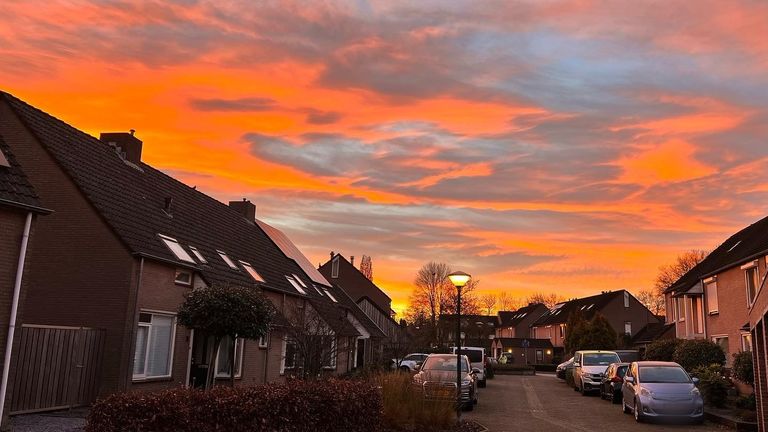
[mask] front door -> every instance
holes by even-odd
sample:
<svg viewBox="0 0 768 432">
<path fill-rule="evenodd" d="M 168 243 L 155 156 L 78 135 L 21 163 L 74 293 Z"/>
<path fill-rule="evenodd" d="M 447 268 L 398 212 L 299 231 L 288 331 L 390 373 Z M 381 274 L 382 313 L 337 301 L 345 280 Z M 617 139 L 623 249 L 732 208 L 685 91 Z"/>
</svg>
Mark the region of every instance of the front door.
<svg viewBox="0 0 768 432">
<path fill-rule="evenodd" d="M 357 339 L 356 368 L 363 368 L 365 364 L 365 353 L 366 339 Z"/>
<path fill-rule="evenodd" d="M 208 336 L 201 332 L 196 331 L 194 336 L 192 350 L 192 355 L 190 367 L 190 379 L 189 386 L 195 388 L 201 388 L 205 386 L 208 374 L 209 367 L 216 367 L 208 364 L 211 351 L 213 348 L 213 338 Z"/>
</svg>

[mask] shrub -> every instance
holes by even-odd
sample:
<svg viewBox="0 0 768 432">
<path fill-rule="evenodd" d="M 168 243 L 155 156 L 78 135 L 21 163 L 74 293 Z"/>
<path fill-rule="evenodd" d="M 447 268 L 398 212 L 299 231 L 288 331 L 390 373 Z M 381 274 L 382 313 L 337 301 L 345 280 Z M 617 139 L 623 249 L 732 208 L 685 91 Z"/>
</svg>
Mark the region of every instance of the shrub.
<svg viewBox="0 0 768 432">
<path fill-rule="evenodd" d="M 734 376 L 740 381 L 745 384 L 754 385 L 754 374 L 752 352 L 750 351 L 743 351 L 733 355 L 734 359 L 732 368 Z"/>
<path fill-rule="evenodd" d="M 271 384 L 252 387 L 217 387 L 208 391 L 189 389 L 177 389 L 151 393 L 121 393 L 110 396 L 95 403 L 87 419 L 86 432 L 107 432 L 130 431 L 157 432 L 179 432 L 248 431 L 313 432 L 347 430 L 375 430 L 380 426 L 382 415 L 381 392 L 373 385 L 352 381 L 326 380 L 322 381 L 296 381 L 283 384 Z"/>
<path fill-rule="evenodd" d="M 699 379 L 698 387 L 706 404 L 715 407 L 723 407 L 727 399 L 730 383 L 727 378 L 723 375 L 723 367 L 719 364 L 715 363 L 708 366 L 701 366 L 693 370 L 693 375 Z"/>
<path fill-rule="evenodd" d="M 699 367 L 716 364 L 721 366 L 725 364 L 726 357 L 722 348 L 717 343 L 702 339 L 696 339 L 692 340 L 685 340 L 679 343 L 673 354 L 673 361 L 677 362 L 688 371 L 692 371 Z"/>
<path fill-rule="evenodd" d="M 735 404 L 737 408 L 744 409 L 752 411 L 756 411 L 756 400 L 755 395 L 753 392 L 752 394 L 745 396 L 740 397 L 736 400 Z"/>
<path fill-rule="evenodd" d="M 386 428 L 427 431 L 449 429 L 455 422 L 455 402 L 451 400 L 439 401 L 425 401 L 423 395 L 412 385 L 412 376 L 408 374 L 389 373 L 379 375 L 376 380 L 381 389 L 383 408 L 383 423 Z M 455 396 L 455 390 L 450 392 Z"/>
<path fill-rule="evenodd" d="M 645 360 L 664 361 L 673 361 L 674 352 L 683 339 L 660 339 L 649 344 L 645 351 L 644 358 Z"/>
</svg>

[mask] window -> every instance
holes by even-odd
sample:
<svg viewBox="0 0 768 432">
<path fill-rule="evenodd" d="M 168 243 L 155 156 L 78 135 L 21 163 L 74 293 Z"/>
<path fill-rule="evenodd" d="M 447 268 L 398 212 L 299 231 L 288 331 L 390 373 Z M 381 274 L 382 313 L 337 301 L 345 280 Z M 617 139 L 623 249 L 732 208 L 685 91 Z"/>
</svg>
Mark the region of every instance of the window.
<svg viewBox="0 0 768 432">
<path fill-rule="evenodd" d="M 220 344 L 216 359 L 216 378 L 229 378 L 231 373 L 232 337 L 225 337 Z M 235 338 L 235 378 L 240 377 L 242 372 L 243 348 L 244 339 L 240 338 Z"/>
<path fill-rule="evenodd" d="M 758 266 L 754 266 L 749 268 L 745 269 L 746 286 L 748 305 L 750 308 L 755 300 L 759 286 L 758 273 Z"/>
<path fill-rule="evenodd" d="M 307 286 L 303 280 L 298 276 L 296 274 L 292 274 L 293 278 L 304 288 L 307 288 Z"/>
<path fill-rule="evenodd" d="M 625 308 L 629 308 L 630 304 L 630 297 L 629 293 L 625 291 L 624 294 L 624 306 Z"/>
<path fill-rule="evenodd" d="M 680 298 L 675 298 L 675 305 L 677 312 L 678 320 L 681 321 L 685 321 L 685 312 L 684 297 Z"/>
<path fill-rule="evenodd" d="M 268 346 L 269 336 L 269 332 L 267 332 L 259 338 L 258 343 L 259 348 L 265 348 Z"/>
<path fill-rule="evenodd" d="M 307 293 L 299 283 L 294 279 L 290 276 L 286 276 L 286 278 L 289 282 L 296 290 L 302 294 L 306 295 Z"/>
<path fill-rule="evenodd" d="M 196 247 L 192 246 L 189 246 L 189 248 L 192 252 L 199 262 L 204 264 L 208 262 L 207 261 Z"/>
<path fill-rule="evenodd" d="M 323 296 L 323 294 L 319 287 L 318 286 L 314 284 L 312 284 L 313 287 L 317 293 L 321 296 Z"/>
<path fill-rule="evenodd" d="M 5 155 L 3 153 L 1 149 L 0 151 L 0 166 L 6 167 L 10 167 L 10 164 Z"/>
<path fill-rule="evenodd" d="M 334 302 L 338 302 L 336 298 L 326 289 L 324 289 L 325 294 Z"/>
<path fill-rule="evenodd" d="M 707 309 L 709 314 L 717 314 L 719 305 L 718 306 L 718 301 L 717 284 L 715 280 L 711 280 L 711 281 L 705 284 L 705 292 L 707 304 Z"/>
<path fill-rule="evenodd" d="M 703 299 L 701 296 L 690 297 L 691 301 L 691 309 L 693 318 L 694 328 L 694 333 L 700 334 L 704 332 Z"/>
<path fill-rule="evenodd" d="M 190 271 L 182 269 L 177 269 L 175 273 L 175 280 L 174 278 L 175 283 L 188 286 L 192 284 L 192 274 Z"/>
<path fill-rule="evenodd" d="M 712 341 L 718 344 L 723 350 L 726 354 L 726 358 L 730 357 L 729 356 L 729 353 L 728 336 L 714 336 L 713 338 L 712 336 Z"/>
<path fill-rule="evenodd" d="M 632 335 L 632 323 L 629 321 L 628 321 L 624 323 L 624 333 L 627 335 Z"/>
<path fill-rule="evenodd" d="M 159 235 L 163 242 L 176 257 L 179 260 L 191 263 L 196 263 L 194 260 L 179 243 L 176 239 L 160 234 Z"/>
<path fill-rule="evenodd" d="M 265 282 L 258 272 L 254 269 L 250 263 L 242 261 L 239 261 L 240 263 L 246 271 L 252 278 L 258 282 Z"/>
<path fill-rule="evenodd" d="M 741 336 L 741 347 L 742 351 L 752 351 L 752 338 L 750 333 L 742 333 Z"/>
<path fill-rule="evenodd" d="M 134 354 L 133 379 L 141 379 L 159 377 L 167 377 L 171 375 L 171 367 L 175 330 L 175 316 L 168 314 L 147 313 L 143 312 L 139 316 L 139 321 L 136 336 L 136 342 Z"/>
<path fill-rule="evenodd" d="M 283 369 L 292 369 L 296 367 L 298 354 L 297 345 L 295 341 L 291 340 L 284 340 L 284 347 L 283 362 L 284 366 Z"/>
<path fill-rule="evenodd" d="M 237 270 L 238 268 L 235 264 L 228 256 L 225 252 L 218 250 L 217 251 L 217 252 L 224 262 L 232 269 Z"/>
<path fill-rule="evenodd" d="M 675 322 L 676 320 L 676 305 L 675 300 L 674 298 L 670 296 L 669 299 L 667 306 L 667 310 L 669 311 L 669 322 Z"/>
<path fill-rule="evenodd" d="M 564 338 L 565 330 L 565 324 L 560 324 L 559 327 L 560 338 Z"/>
<path fill-rule="evenodd" d="M 322 364 L 324 368 L 336 368 L 336 338 L 333 336 L 321 336 L 321 342 Z"/>
<path fill-rule="evenodd" d="M 333 258 L 332 263 L 331 277 L 334 278 L 338 278 L 339 272 L 339 257 L 337 256 Z"/>
<path fill-rule="evenodd" d="M 543 363 L 544 359 L 543 352 L 543 350 L 538 350 L 538 348 L 535 352 L 536 358 L 537 363 Z"/>
</svg>

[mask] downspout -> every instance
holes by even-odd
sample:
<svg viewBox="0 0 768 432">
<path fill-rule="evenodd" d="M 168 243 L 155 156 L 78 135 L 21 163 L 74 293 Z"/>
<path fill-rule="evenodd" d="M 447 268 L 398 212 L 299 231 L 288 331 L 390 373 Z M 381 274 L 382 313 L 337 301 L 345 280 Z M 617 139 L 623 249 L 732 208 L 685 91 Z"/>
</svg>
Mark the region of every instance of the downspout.
<svg viewBox="0 0 768 432">
<path fill-rule="evenodd" d="M 125 377 L 123 381 L 124 390 L 127 390 L 133 381 L 133 354 L 136 348 L 135 346 L 136 342 L 136 334 L 138 330 L 138 319 L 140 312 L 138 305 L 139 292 L 142 284 L 142 280 L 144 263 L 144 256 L 140 257 L 139 273 L 137 278 L 136 287 L 133 297 L 133 306 L 132 304 L 133 312 L 132 325 L 129 331 L 129 353 L 128 362 L 129 366 Z"/>
<path fill-rule="evenodd" d="M 27 215 L 24 228 L 19 256 L 11 306 L 11 311 L 8 330 L 4 360 L 2 375 L 2 380 L 0 384 L 0 418 L 4 418 L 4 412 L 5 404 L 12 352 L 18 309 L 19 300 L 21 288 L 31 226 L 33 215 L 30 211 Z"/>
</svg>

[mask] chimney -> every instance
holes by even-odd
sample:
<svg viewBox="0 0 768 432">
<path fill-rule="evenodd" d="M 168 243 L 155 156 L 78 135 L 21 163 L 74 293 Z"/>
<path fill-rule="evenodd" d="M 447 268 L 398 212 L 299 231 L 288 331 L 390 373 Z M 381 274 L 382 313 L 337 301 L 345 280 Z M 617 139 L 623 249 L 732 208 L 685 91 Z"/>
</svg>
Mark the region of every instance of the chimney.
<svg viewBox="0 0 768 432">
<path fill-rule="evenodd" d="M 353 267 L 354 267 L 354 264 L 355 256 L 350 256 L 350 262 Z"/>
<path fill-rule="evenodd" d="M 241 201 L 230 201 L 229 204 L 230 208 L 231 208 L 239 213 L 246 219 L 251 222 L 255 222 L 256 216 L 256 209 L 255 205 L 245 198 Z"/>
<path fill-rule="evenodd" d="M 135 130 L 131 129 L 129 133 L 122 132 L 104 133 L 100 133 L 100 140 L 114 148 L 124 160 L 137 164 L 141 162 L 142 146 L 142 141 L 134 136 Z"/>
<path fill-rule="evenodd" d="M 168 216 L 172 216 L 172 208 L 173 198 L 171 197 L 166 197 L 164 200 L 164 206 L 163 210 Z"/>
</svg>

